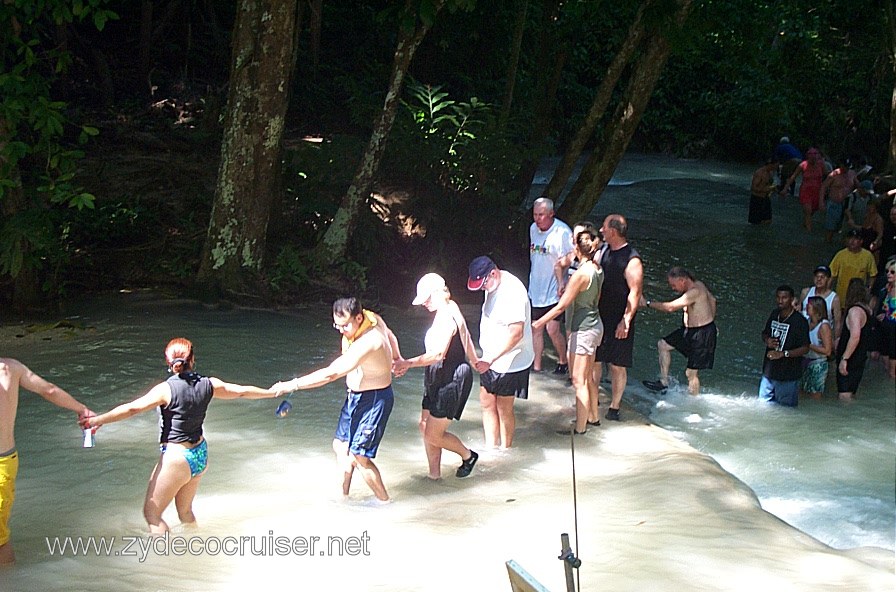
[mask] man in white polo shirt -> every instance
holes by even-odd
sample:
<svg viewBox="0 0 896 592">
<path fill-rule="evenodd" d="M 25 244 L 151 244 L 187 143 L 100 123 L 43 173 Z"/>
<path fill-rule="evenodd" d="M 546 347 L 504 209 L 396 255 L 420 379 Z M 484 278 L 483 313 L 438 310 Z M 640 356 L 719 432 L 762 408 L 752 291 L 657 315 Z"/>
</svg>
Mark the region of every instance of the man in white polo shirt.
<svg viewBox="0 0 896 592">
<path fill-rule="evenodd" d="M 533 222 L 530 226 L 530 270 L 528 294 L 531 304 L 533 321 L 538 319 L 554 307 L 559 300 L 567 279 L 563 270 L 555 266 L 558 260 L 568 255 L 573 249 L 573 239 L 571 230 L 568 225 L 554 217 L 554 205 L 552 200 L 546 197 L 539 197 L 533 204 Z M 564 375 L 568 372 L 567 346 L 561 328 L 565 318 L 561 313 L 559 317 L 547 323 L 545 327 L 557 353 L 558 363 L 553 373 Z M 533 332 L 534 361 L 533 372 L 542 372 L 542 355 L 544 347 L 544 333 L 541 328 Z"/>
</svg>

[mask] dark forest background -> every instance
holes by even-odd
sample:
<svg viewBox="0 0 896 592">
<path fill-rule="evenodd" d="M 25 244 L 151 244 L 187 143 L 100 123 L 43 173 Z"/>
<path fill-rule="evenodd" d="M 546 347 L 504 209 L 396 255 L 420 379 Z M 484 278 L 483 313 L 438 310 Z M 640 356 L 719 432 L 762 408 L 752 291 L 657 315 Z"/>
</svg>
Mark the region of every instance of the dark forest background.
<svg viewBox="0 0 896 592">
<path fill-rule="evenodd" d="M 817 146 L 833 159 L 847 157 L 892 174 L 896 158 L 896 27 L 891 0 L 649 0 L 625 2 L 594 0 L 299 0 L 9 0 L 0 4 L 0 210 L 0 300 L 5 311 L 20 311 L 96 290 L 150 288 L 173 293 L 269 304 L 288 303 L 349 291 L 386 302 L 412 285 L 424 268 L 457 269 L 460 277 L 471 257 L 484 253 L 525 265 L 526 193 L 539 160 L 545 156 L 590 154 L 593 166 L 562 205 L 560 215 L 570 219 L 591 210 L 625 150 L 763 163 L 782 134 L 802 148 Z"/>
</svg>

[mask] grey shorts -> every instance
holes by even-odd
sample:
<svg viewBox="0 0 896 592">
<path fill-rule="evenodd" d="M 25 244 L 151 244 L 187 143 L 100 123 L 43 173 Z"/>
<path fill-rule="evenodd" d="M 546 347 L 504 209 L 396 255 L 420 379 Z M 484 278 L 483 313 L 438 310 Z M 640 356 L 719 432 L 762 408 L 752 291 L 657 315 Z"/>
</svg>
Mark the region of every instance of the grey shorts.
<svg viewBox="0 0 896 592">
<path fill-rule="evenodd" d="M 568 353 L 570 354 L 594 356 L 597 348 L 600 344 L 603 336 L 603 326 L 593 328 L 570 333 L 568 343 Z"/>
</svg>

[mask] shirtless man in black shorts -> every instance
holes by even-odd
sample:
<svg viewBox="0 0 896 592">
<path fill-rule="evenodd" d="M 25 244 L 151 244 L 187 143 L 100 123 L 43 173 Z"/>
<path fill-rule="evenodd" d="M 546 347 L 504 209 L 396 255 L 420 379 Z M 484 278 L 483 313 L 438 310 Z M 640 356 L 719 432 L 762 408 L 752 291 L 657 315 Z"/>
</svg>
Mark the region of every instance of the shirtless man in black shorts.
<svg viewBox="0 0 896 592">
<path fill-rule="evenodd" d="M 640 306 L 667 312 L 683 311 L 683 326 L 658 341 L 657 345 L 659 358 L 660 376 L 659 381 L 642 381 L 646 388 L 663 393 L 668 386 L 668 377 L 671 360 L 671 351 L 677 350 L 687 357 L 686 375 L 688 379 L 688 392 L 693 395 L 698 395 L 700 387 L 698 371 L 702 369 L 712 369 L 716 345 L 717 329 L 714 321 L 716 310 L 716 299 L 703 283 L 695 279 L 687 269 L 677 266 L 670 269 L 667 275 L 668 284 L 680 297 L 670 302 L 654 302 L 642 296 Z"/>
</svg>

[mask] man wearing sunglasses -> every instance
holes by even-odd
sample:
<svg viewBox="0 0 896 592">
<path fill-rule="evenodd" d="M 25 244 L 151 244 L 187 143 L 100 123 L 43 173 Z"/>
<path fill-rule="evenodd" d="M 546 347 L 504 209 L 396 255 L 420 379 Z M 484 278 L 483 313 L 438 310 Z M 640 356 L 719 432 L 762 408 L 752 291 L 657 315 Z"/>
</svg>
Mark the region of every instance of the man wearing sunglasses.
<svg viewBox="0 0 896 592">
<path fill-rule="evenodd" d="M 348 496 L 353 474 L 357 468 L 379 502 L 388 503 L 390 499 L 374 460 L 393 406 L 392 377 L 392 361 L 401 358 L 397 339 L 379 315 L 363 308 L 356 297 L 337 299 L 333 305 L 333 327 L 342 335 L 342 354 L 328 366 L 289 381 L 277 383 L 277 387 L 290 391 L 316 388 L 345 377 L 347 390 L 333 442 L 333 447 L 337 460 L 344 469 L 343 496 Z"/>
</svg>

